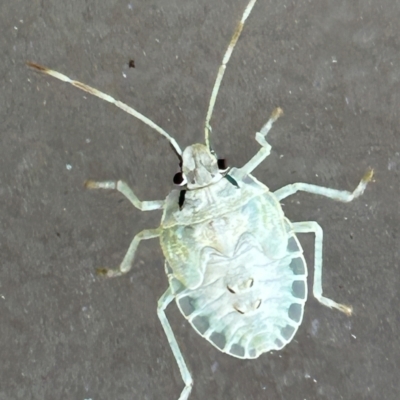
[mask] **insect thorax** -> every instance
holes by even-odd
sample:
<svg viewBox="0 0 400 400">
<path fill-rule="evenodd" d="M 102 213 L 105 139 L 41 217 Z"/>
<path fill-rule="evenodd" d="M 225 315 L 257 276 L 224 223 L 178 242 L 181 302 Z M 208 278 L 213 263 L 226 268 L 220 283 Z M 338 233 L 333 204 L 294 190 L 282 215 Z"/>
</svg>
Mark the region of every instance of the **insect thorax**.
<svg viewBox="0 0 400 400">
<path fill-rule="evenodd" d="M 240 180 L 236 178 L 237 172 L 237 168 L 232 168 L 228 174 L 236 179 L 238 186 L 233 185 L 226 177 L 221 176 L 218 181 L 205 187 L 186 191 L 184 204 L 182 208 L 179 207 L 179 198 L 180 190 L 173 190 L 167 198 L 161 225 L 166 228 L 176 225 L 181 225 L 190 226 L 205 221 L 217 218 L 225 214 L 231 215 L 252 199 L 263 195 L 269 193 L 269 189 L 264 185 L 251 176 L 246 177 Z"/>
</svg>

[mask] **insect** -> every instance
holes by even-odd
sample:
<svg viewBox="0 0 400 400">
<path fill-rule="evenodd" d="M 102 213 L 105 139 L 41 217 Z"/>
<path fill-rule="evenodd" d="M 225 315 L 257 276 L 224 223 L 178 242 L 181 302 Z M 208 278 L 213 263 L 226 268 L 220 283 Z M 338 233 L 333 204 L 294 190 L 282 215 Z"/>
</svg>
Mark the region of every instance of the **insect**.
<svg viewBox="0 0 400 400">
<path fill-rule="evenodd" d="M 211 130 L 210 122 L 220 85 L 228 62 L 246 21 L 257 0 L 250 0 L 236 28 L 224 56 L 213 88 L 205 121 L 205 144 L 193 144 L 182 151 L 174 138 L 149 119 L 134 109 L 106 94 L 57 72 L 33 63 L 27 63 L 30 67 L 66 82 L 111 103 L 137 118 L 167 138 L 179 159 L 181 171 L 173 178 L 178 187 L 171 192 L 164 201 L 140 201 L 132 189 L 123 181 L 86 181 L 86 187 L 90 189 L 118 190 L 140 211 L 164 210 L 159 228 L 143 230 L 134 237 L 120 266 L 115 269 L 98 269 L 99 273 L 110 278 L 126 274 L 132 267 L 138 245 L 143 240 L 159 238 L 165 259 L 165 269 L 170 285 L 158 302 L 158 315 L 179 368 L 185 385 L 178 400 L 187 400 L 194 383 L 164 311 L 174 299 L 180 311 L 198 333 L 222 352 L 241 359 L 253 359 L 270 350 L 280 350 L 291 341 L 302 320 L 307 294 L 307 269 L 301 246 L 296 235 L 300 233 L 315 233 L 315 256 L 313 294 L 320 303 L 351 316 L 352 308 L 324 297 L 322 289 L 322 253 L 323 231 L 316 221 L 290 222 L 284 215 L 279 201 L 300 191 L 327 197 L 336 201 L 348 202 L 361 195 L 374 173 L 369 168 L 353 192 L 332 189 L 305 183 L 293 183 L 273 192 L 250 174 L 270 153 L 271 147 L 265 139 L 273 124 L 283 113 L 279 107 L 275 109 L 267 122 L 254 137 L 262 148 L 241 168 L 227 168 L 210 147 Z"/>
</svg>

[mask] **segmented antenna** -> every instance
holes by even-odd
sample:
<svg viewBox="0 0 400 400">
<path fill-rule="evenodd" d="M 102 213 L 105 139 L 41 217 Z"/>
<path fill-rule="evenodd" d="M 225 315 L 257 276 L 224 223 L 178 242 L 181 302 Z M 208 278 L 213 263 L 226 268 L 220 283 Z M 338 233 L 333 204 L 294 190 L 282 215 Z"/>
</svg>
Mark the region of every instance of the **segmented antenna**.
<svg viewBox="0 0 400 400">
<path fill-rule="evenodd" d="M 216 99 L 220 86 L 225 70 L 233 51 L 236 44 L 241 34 L 245 22 L 252 10 L 257 0 L 250 0 L 250 1 L 245 9 L 241 19 L 238 23 L 230 42 L 223 58 L 222 63 L 219 68 L 217 77 L 213 88 L 207 113 L 205 123 L 205 142 L 207 147 L 210 148 L 210 142 L 209 137 L 211 129 L 209 122 L 212 116 L 213 111 Z"/>
<path fill-rule="evenodd" d="M 165 131 L 163 129 L 148 118 L 134 109 L 125 104 L 109 95 L 78 81 L 72 80 L 68 77 L 56 71 L 47 68 L 35 63 L 31 62 L 27 62 L 28 66 L 38 71 L 52 76 L 64 82 L 69 83 L 78 88 L 90 94 L 100 98 L 114 105 L 124 111 L 140 120 L 147 125 L 155 130 L 168 139 L 175 152 L 181 160 L 182 151 L 176 141 Z"/>
</svg>

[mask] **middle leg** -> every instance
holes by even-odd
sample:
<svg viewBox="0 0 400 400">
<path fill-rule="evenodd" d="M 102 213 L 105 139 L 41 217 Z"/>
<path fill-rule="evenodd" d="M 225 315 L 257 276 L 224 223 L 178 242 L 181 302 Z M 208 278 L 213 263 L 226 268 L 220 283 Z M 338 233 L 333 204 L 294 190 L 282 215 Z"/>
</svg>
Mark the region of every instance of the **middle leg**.
<svg viewBox="0 0 400 400">
<path fill-rule="evenodd" d="M 349 316 L 352 314 L 352 307 L 340 304 L 322 295 L 323 291 L 322 286 L 322 267 L 323 259 L 322 255 L 323 239 L 323 230 L 317 222 L 311 221 L 302 222 L 292 223 L 294 232 L 297 233 L 315 233 L 315 244 L 314 271 L 313 294 L 316 299 L 322 304 L 326 306 L 331 308 L 335 308 Z"/>
<path fill-rule="evenodd" d="M 137 234 L 132 241 L 126 254 L 118 269 L 98 268 L 96 273 L 109 277 L 114 277 L 123 275 L 130 271 L 132 266 L 136 251 L 139 244 L 141 240 L 144 240 L 159 237 L 162 231 L 162 227 L 155 229 L 150 229 L 144 230 Z"/>
</svg>

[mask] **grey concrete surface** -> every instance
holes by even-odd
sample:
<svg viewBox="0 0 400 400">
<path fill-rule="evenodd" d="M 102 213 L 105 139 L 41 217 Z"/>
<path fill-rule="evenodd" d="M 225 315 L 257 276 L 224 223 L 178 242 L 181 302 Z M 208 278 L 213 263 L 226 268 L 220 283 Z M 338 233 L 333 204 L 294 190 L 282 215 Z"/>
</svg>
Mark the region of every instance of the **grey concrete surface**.
<svg viewBox="0 0 400 400">
<path fill-rule="evenodd" d="M 157 300 L 168 286 L 158 240 L 142 242 L 134 267 L 127 277 L 104 281 L 95 275 L 96 266 L 118 266 L 135 232 L 159 225 L 160 212 L 140 213 L 118 193 L 88 192 L 82 187 L 85 179 L 125 179 L 142 199 L 163 199 L 171 189 L 178 162 L 164 138 L 123 112 L 66 84 L 28 69 L 24 63 L 28 60 L 39 62 L 102 90 L 132 105 L 172 134 L 182 147 L 203 140 L 203 121 L 220 60 L 247 0 L 191 0 L 17 1 L 0 3 L 1 60 L 0 235 L 0 399 L 177 400 L 183 384 L 156 313 Z M 292 221 L 317 220 L 325 231 L 323 287 L 327 296 L 355 307 L 351 318 L 321 306 L 310 295 L 303 322 L 293 342 L 281 351 L 264 355 L 253 361 L 241 361 L 220 353 L 190 329 L 174 304 L 166 311 L 195 381 L 191 400 L 209 399 L 328 400 L 398 400 L 399 392 L 400 342 L 399 338 L 400 176 L 400 41 L 399 36 L 400 4 L 397 0 L 347 1 L 312 0 L 284 1 L 258 0 L 228 67 L 212 120 L 214 148 L 234 165 L 241 166 L 259 149 L 253 137 L 277 104 L 286 111 L 268 136 L 274 151 L 254 174 L 273 190 L 291 182 L 303 181 L 341 189 L 353 189 L 369 165 L 375 169 L 375 178 L 361 199 L 345 205 L 303 193 L 285 200 L 284 210 Z M 302 241 L 313 278 L 313 236 L 301 235 Z M 136 68 L 127 68 L 128 60 L 134 59 Z"/>
</svg>

